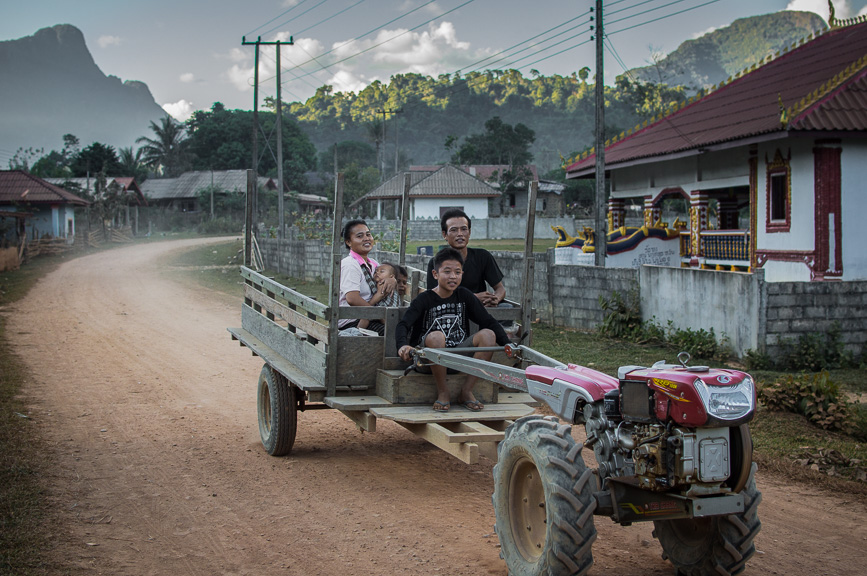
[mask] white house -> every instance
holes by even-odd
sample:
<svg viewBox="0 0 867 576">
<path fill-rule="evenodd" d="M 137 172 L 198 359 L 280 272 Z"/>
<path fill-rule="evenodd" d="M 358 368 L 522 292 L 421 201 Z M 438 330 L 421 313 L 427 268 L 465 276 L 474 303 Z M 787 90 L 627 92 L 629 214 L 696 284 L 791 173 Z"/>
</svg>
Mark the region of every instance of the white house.
<svg viewBox="0 0 867 576">
<path fill-rule="evenodd" d="M 429 171 L 413 170 L 409 172 L 411 179 L 409 195 L 410 204 L 409 219 L 438 219 L 447 209 L 460 208 L 472 219 L 485 219 L 489 217 L 489 198 L 498 198 L 502 194 L 493 187 L 468 173 L 451 165 L 435 166 Z M 403 195 L 405 180 L 404 174 L 397 174 L 358 200 L 353 205 L 364 203 L 375 206 L 376 219 L 382 219 L 384 202 L 394 202 L 396 207 Z"/>
<path fill-rule="evenodd" d="M 867 17 L 849 20 L 831 22 L 831 28 L 766 59 L 749 70 L 692 99 L 674 111 L 661 115 L 606 143 L 605 168 L 611 187 L 608 224 L 610 231 L 622 225 L 628 198 L 643 202 L 645 225 L 659 221 L 661 199 L 678 194 L 689 202 L 689 227 L 681 233 L 680 266 L 730 270 L 764 270 L 765 281 L 867 280 L 867 227 L 862 223 L 867 210 Z M 568 178 L 594 177 L 595 152 L 573 159 L 567 169 Z"/>
</svg>

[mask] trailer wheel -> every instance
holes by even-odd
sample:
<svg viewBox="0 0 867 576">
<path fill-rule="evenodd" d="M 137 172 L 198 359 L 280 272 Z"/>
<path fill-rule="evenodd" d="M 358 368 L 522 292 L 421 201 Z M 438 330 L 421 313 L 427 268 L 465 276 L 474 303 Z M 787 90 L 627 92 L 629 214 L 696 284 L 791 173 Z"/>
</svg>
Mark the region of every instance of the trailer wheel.
<svg viewBox="0 0 867 576">
<path fill-rule="evenodd" d="M 584 575 L 593 563 L 591 547 L 597 536 L 592 515 L 597 505 L 591 493 L 596 484 L 592 470 L 586 468 L 581 454 L 582 444 L 576 444 L 571 435 L 571 425 L 560 425 L 557 418 L 533 415 L 519 419 L 506 430 L 504 439 L 498 447 L 498 461 L 493 470 L 494 480 L 493 502 L 496 516 L 496 531 L 499 537 L 502 557 L 505 561 L 510 574 L 515 576 Z"/>
<path fill-rule="evenodd" d="M 752 464 L 750 475 L 742 493 L 745 498 L 744 512 L 740 514 L 697 519 L 654 521 L 653 536 L 659 540 L 663 550 L 663 558 L 668 560 L 674 565 L 677 576 L 701 576 L 706 574 L 735 575 L 742 573 L 746 563 L 755 553 L 754 539 L 762 527 L 756 512 L 762 497 L 755 484 L 756 465 Z"/>
<path fill-rule="evenodd" d="M 257 406 L 259 430 L 262 443 L 267 452 L 273 456 L 283 456 L 290 452 L 294 443 L 297 425 L 297 412 L 296 389 L 283 375 L 275 371 L 266 364 L 261 371 L 258 383 Z"/>
</svg>

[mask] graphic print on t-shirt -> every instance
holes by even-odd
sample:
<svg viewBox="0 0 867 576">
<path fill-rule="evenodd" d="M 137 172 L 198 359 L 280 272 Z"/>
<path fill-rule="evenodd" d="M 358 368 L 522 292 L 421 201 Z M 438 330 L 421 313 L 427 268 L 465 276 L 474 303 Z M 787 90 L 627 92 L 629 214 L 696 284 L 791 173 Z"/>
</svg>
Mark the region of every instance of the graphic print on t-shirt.
<svg viewBox="0 0 867 576">
<path fill-rule="evenodd" d="M 428 334 L 433 331 L 440 331 L 445 335 L 446 341 L 446 347 L 455 347 L 466 339 L 466 333 L 464 329 L 464 314 L 465 316 L 464 304 L 459 302 L 439 304 L 426 312 L 424 324 L 427 328 L 421 338 L 422 343 Z"/>
</svg>

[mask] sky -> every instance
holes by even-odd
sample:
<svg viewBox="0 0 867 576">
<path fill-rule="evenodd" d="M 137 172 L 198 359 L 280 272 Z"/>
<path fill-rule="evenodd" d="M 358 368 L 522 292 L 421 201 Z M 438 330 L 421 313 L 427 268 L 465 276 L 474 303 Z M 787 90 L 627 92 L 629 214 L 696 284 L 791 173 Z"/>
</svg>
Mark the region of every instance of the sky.
<svg viewBox="0 0 867 576">
<path fill-rule="evenodd" d="M 358 91 L 374 80 L 386 82 L 394 74 L 411 72 L 434 76 L 476 70 L 517 68 L 527 77 L 533 69 L 545 75 L 568 75 L 586 66 L 595 72 L 595 52 L 591 28 L 593 0 L 68 0 L 3 1 L 0 40 L 17 39 L 58 24 L 72 24 L 81 30 L 96 63 L 105 74 L 147 83 L 157 103 L 179 120 L 186 120 L 195 109 L 209 109 L 217 100 L 229 108 L 252 109 L 254 47 L 241 42 L 294 40 L 294 45 L 281 47 L 283 101 L 304 101 L 325 83 L 336 91 Z M 604 68 L 606 84 L 626 69 L 649 64 L 652 54 L 670 52 L 683 42 L 740 18 L 787 9 L 812 11 L 828 19 L 828 0 L 604 0 L 604 28 L 608 41 Z M 276 46 L 260 47 L 260 98 L 276 95 Z M 834 0 L 837 19 L 867 14 L 867 0 Z"/>
</svg>

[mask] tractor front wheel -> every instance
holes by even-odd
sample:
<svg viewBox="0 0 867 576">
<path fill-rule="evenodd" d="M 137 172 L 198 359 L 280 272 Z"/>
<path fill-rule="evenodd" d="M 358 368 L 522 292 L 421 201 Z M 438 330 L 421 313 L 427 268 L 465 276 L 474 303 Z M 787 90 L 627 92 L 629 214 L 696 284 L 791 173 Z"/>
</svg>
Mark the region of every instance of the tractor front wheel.
<svg viewBox="0 0 867 576">
<path fill-rule="evenodd" d="M 655 521 L 653 535 L 659 540 L 663 550 L 663 558 L 668 560 L 675 566 L 677 576 L 702 576 L 708 574 L 718 574 L 722 576 L 732 576 L 742 573 L 746 563 L 755 553 L 754 539 L 762 527 L 756 512 L 762 497 L 755 484 L 756 465 L 752 464 L 748 480 L 742 492 L 744 499 L 744 512 L 733 515 L 694 519 Z"/>
<path fill-rule="evenodd" d="M 505 436 L 498 448 L 498 461 L 494 468 L 494 486 L 493 501 L 496 517 L 496 530 L 501 544 L 501 554 L 512 576 L 585 575 L 593 563 L 591 547 L 597 536 L 592 516 L 596 506 L 592 493 L 596 483 L 592 470 L 586 468 L 581 454 L 582 444 L 576 444 L 571 435 L 571 426 L 559 424 L 556 417 L 527 416 L 518 420 L 506 430 Z"/>
</svg>

